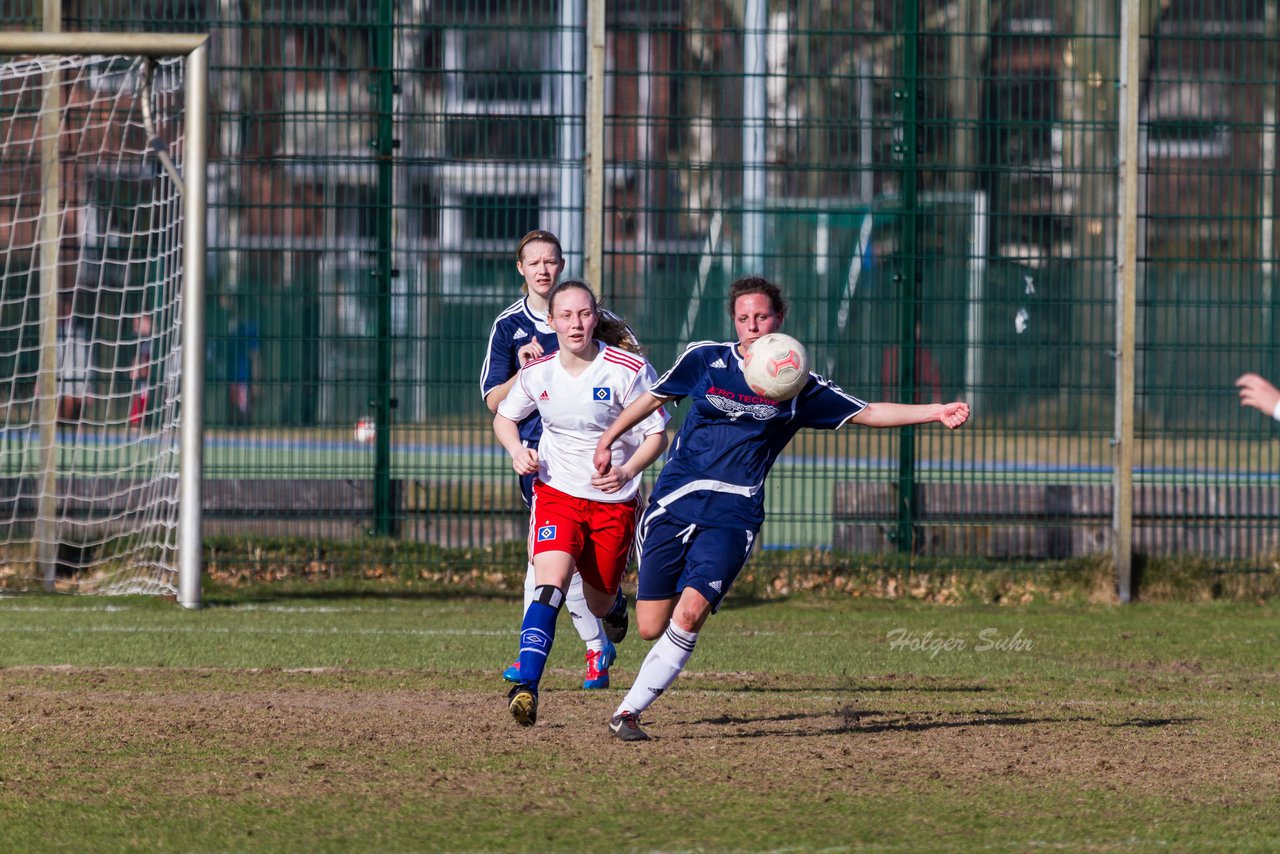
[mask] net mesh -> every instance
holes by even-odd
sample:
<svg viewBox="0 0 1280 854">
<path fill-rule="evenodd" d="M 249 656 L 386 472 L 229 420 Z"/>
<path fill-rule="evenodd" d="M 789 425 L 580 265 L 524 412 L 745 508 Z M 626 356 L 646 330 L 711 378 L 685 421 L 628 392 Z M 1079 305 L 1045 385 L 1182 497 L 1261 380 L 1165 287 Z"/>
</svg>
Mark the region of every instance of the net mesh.
<svg viewBox="0 0 1280 854">
<path fill-rule="evenodd" d="M 176 593 L 182 220 L 182 94 L 182 61 L 109 56 L 14 57 L 0 64 L 0 428 L 0 586 L 108 593 Z"/>
</svg>

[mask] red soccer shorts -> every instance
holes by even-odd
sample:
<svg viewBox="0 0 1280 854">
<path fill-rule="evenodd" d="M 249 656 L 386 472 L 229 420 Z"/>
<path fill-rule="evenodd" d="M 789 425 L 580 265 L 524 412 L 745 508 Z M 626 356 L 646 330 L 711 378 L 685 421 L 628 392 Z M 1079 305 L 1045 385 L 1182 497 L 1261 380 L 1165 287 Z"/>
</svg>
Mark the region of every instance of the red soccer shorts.
<svg viewBox="0 0 1280 854">
<path fill-rule="evenodd" d="M 634 497 L 625 502 L 606 502 L 574 497 L 538 481 L 534 485 L 534 499 L 531 512 L 530 542 L 533 556 L 548 552 L 566 552 L 574 558 L 576 569 L 586 583 L 609 594 L 617 593 L 634 540 L 638 499 Z"/>
</svg>

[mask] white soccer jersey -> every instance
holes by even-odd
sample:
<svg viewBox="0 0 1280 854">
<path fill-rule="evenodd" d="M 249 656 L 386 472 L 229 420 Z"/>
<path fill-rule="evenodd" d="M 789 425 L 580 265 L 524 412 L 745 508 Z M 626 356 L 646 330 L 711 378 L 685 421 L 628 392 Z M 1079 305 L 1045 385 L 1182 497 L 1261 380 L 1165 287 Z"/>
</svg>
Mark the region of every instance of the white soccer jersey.
<svg viewBox="0 0 1280 854">
<path fill-rule="evenodd" d="M 618 492 L 609 494 L 595 489 L 590 482 L 594 472 L 592 461 L 598 440 L 626 406 L 644 394 L 656 379 L 656 372 L 644 357 L 598 342 L 599 352 L 593 363 L 576 378 L 565 371 L 557 352 L 525 364 L 497 412 L 517 423 L 537 410 L 542 420 L 543 434 L 539 448 L 539 481 L 575 497 L 607 502 L 623 502 L 634 496 L 639 487 L 639 477 L 632 480 Z M 646 436 L 664 430 L 668 419 L 664 409 L 659 409 L 622 436 L 613 446 L 613 465 L 620 465 L 630 460 Z"/>
</svg>

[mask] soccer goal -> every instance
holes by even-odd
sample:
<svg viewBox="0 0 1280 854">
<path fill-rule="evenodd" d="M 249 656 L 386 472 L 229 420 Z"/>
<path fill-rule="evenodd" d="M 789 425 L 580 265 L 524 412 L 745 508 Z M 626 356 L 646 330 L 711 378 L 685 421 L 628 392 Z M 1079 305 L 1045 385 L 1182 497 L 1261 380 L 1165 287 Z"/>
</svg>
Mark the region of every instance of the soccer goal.
<svg viewBox="0 0 1280 854">
<path fill-rule="evenodd" d="M 208 61 L 206 35 L 0 33 L 0 590 L 43 588 L 76 592 L 170 594 L 192 609 L 200 603 L 204 272 Z"/>
</svg>

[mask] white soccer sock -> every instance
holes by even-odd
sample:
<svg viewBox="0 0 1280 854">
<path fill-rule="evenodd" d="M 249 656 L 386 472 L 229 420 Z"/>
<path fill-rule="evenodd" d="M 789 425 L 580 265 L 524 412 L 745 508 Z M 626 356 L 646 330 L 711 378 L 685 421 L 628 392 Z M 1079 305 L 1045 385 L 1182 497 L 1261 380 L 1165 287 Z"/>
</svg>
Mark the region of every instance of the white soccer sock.
<svg viewBox="0 0 1280 854">
<path fill-rule="evenodd" d="M 589 650 L 598 652 L 604 649 L 605 640 L 601 620 L 592 613 L 587 605 L 583 591 L 583 583 L 580 575 L 574 571 L 565 598 L 565 608 L 569 613 L 575 628 Z"/>
<path fill-rule="evenodd" d="M 626 710 L 638 714 L 642 712 L 674 683 L 691 656 L 698 636 L 697 632 L 687 632 L 669 622 L 666 630 L 649 651 L 632 686 L 615 712 L 616 716 Z"/>
<path fill-rule="evenodd" d="M 536 585 L 536 578 L 534 566 L 532 562 L 528 562 L 526 576 L 524 581 L 523 596 L 523 602 L 524 608 L 522 614 L 527 613 L 529 606 L 533 600 L 534 592 Z"/>
<path fill-rule="evenodd" d="M 534 593 L 536 586 L 536 578 L 535 569 L 533 564 L 530 560 L 527 564 L 526 576 L 524 580 L 523 593 L 523 608 L 521 615 L 527 614 L 534 597 Z"/>
</svg>

